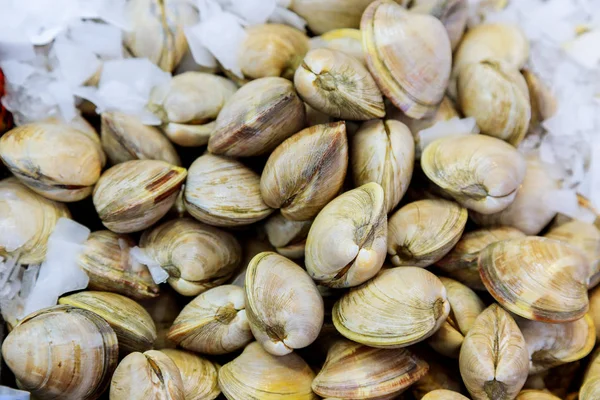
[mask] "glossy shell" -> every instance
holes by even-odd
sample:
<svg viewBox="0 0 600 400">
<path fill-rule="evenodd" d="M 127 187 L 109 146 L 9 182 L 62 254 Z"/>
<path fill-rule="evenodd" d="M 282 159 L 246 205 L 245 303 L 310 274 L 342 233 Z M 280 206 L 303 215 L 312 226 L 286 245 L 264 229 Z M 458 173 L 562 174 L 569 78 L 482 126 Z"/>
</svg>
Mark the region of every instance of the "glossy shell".
<svg viewBox="0 0 600 400">
<path fill-rule="evenodd" d="M 316 34 L 321 34 L 335 29 L 346 28 L 359 28 L 361 17 L 364 11 L 373 0 L 294 0 L 291 4 L 291 10 L 306 20 L 312 32 Z"/>
<path fill-rule="evenodd" d="M 289 258 L 304 258 L 306 238 L 313 221 L 291 221 L 285 218 L 281 213 L 277 213 L 269 218 L 265 223 L 264 227 L 269 241 L 279 254 Z"/>
<path fill-rule="evenodd" d="M 180 372 L 183 384 L 185 400 L 213 400 L 220 394 L 220 390 L 217 379 L 218 373 L 218 365 L 196 354 L 190 352 L 172 349 L 164 349 L 160 351 L 167 355 L 175 364 L 178 368 Z"/>
</svg>

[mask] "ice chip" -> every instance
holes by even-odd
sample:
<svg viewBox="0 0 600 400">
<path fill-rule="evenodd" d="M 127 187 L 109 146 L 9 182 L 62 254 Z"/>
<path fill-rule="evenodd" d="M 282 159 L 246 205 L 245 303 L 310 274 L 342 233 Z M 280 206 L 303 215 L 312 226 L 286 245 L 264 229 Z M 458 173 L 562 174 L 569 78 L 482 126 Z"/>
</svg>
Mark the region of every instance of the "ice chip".
<svg viewBox="0 0 600 400">
<path fill-rule="evenodd" d="M 162 268 L 160 264 L 151 257 L 142 249 L 136 246 L 130 249 L 130 254 L 133 259 L 139 263 L 147 266 L 152 277 L 155 283 L 158 284 L 166 282 L 170 275 Z"/>
<path fill-rule="evenodd" d="M 420 155 L 427 145 L 440 138 L 451 135 L 462 135 L 477 134 L 479 133 L 479 129 L 474 118 L 471 117 L 462 119 L 455 117 L 448 120 L 440 121 L 428 128 L 422 130 L 417 133 L 418 139 L 417 153 Z"/>
</svg>

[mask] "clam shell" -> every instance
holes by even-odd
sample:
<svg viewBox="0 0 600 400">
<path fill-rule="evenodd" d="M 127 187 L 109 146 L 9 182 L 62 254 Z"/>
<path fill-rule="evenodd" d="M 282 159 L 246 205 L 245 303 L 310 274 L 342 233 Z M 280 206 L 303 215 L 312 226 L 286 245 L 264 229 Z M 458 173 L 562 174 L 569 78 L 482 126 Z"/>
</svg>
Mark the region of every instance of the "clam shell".
<svg viewBox="0 0 600 400">
<path fill-rule="evenodd" d="M 217 382 L 218 370 L 218 365 L 196 354 L 186 351 L 171 349 L 164 349 L 160 351 L 167 355 L 175 364 L 179 369 L 183 383 L 184 395 L 186 400 L 212 400 L 219 396 L 221 392 Z"/>
<path fill-rule="evenodd" d="M 423 400 L 468 400 L 468 398 L 457 392 L 452 391 L 443 389 L 439 389 L 430 392 L 420 399 Z"/>
<path fill-rule="evenodd" d="M 199 147 L 207 144 L 210 138 L 210 137 L 216 126 L 216 122 L 214 121 L 201 125 L 194 125 L 171 123 L 166 124 L 163 128 L 165 135 L 174 143 L 183 147 Z"/>
<path fill-rule="evenodd" d="M 441 359 L 437 354 L 432 352 L 431 356 L 424 359 L 430 365 L 427 374 L 425 375 L 411 386 L 410 390 L 416 399 L 422 399 L 427 393 L 438 390 L 445 390 L 459 392 L 462 390 L 462 382 L 457 368 L 458 364 L 452 364 L 454 368 L 448 368 L 447 359 Z"/>
<path fill-rule="evenodd" d="M 593 355 L 590 363 L 586 371 L 584 376 L 582 385 L 579 392 L 579 400 L 593 400 L 600 396 L 600 352 L 596 351 Z"/>
<path fill-rule="evenodd" d="M 413 12 L 429 14 L 439 19 L 443 24 L 451 42 L 452 51 L 457 47 L 461 40 L 466 27 L 469 14 L 469 5 L 467 0 L 417 0 L 412 2 L 410 9 Z"/>
<path fill-rule="evenodd" d="M 589 292 L 589 316 L 593 319 L 596 332 L 596 338 L 600 337 L 600 287 L 596 287 Z"/>
<path fill-rule="evenodd" d="M 361 17 L 364 11 L 373 0 L 294 0 L 291 4 L 290 9 L 297 14 L 306 20 L 311 31 L 316 34 L 322 34 L 336 29 L 345 28 L 359 28 Z"/>
<path fill-rule="evenodd" d="M 540 390 L 522 390 L 517 396 L 514 400 L 560 400 L 560 398 L 548 392 Z"/>
<path fill-rule="evenodd" d="M 277 252 L 288 258 L 304 258 L 306 238 L 312 224 L 312 220 L 306 221 L 291 221 L 285 218 L 280 212 L 268 218 L 264 226 L 270 244 L 275 247 Z"/>
<path fill-rule="evenodd" d="M 311 49 L 326 48 L 343 52 L 353 57 L 366 66 L 365 55 L 362 46 L 362 34 L 359 29 L 343 28 L 341 29 L 337 29 L 326 32 L 319 36 L 311 39 L 310 42 Z"/>
</svg>

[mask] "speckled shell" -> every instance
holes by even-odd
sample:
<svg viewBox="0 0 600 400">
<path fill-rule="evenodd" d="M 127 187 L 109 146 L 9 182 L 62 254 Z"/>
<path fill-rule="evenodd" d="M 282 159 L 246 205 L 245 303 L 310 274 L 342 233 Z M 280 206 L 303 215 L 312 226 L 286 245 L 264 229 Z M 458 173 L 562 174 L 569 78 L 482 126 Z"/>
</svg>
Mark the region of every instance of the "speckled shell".
<svg viewBox="0 0 600 400">
<path fill-rule="evenodd" d="M 590 269 L 588 261 L 583 254 L 576 249 L 559 241 L 537 237 L 527 237 L 493 243 L 481 251 L 478 262 L 482 281 L 492 296 L 504 307 L 518 315 L 528 319 L 556 323 L 562 323 L 576 320 L 583 317 L 588 309 L 587 284 Z"/>
<path fill-rule="evenodd" d="M 304 258 L 306 238 L 313 221 L 291 221 L 285 218 L 280 212 L 272 216 L 266 221 L 264 226 L 267 237 L 270 243 L 276 250 L 280 254 L 289 258 Z"/>
<path fill-rule="evenodd" d="M 189 218 L 179 218 L 160 224 L 145 232 L 140 241 L 140 247 L 169 273 L 168 283 L 179 293 L 186 296 L 195 296 L 211 288 L 224 283 L 230 278 L 240 264 L 242 253 L 240 245 L 233 235 L 214 227 L 205 225 Z"/>
<path fill-rule="evenodd" d="M 225 354 L 242 348 L 253 339 L 246 313 L 245 306 L 244 290 L 238 286 L 230 285 L 222 285 L 204 292 L 189 303 L 176 318 L 168 333 L 168 338 L 183 348 L 193 351 L 208 354 Z"/>
<path fill-rule="evenodd" d="M 269 207 L 280 208 L 283 216 L 293 221 L 304 221 L 314 218 L 324 206 L 328 204 L 341 190 L 346 174 L 348 162 L 348 147 L 344 121 L 335 123 L 318 125 L 303 130 L 286 140 L 274 150 L 267 161 L 262 173 L 260 183 L 260 190 L 262 198 Z"/>
<path fill-rule="evenodd" d="M 237 157 L 252 156 L 268 153 L 288 137 L 302 129 L 305 122 L 305 109 L 291 82 L 282 78 L 270 77 L 255 80 L 243 86 L 228 100 L 217 117 L 215 129 L 208 143 L 208 149 L 211 153 Z"/>
<path fill-rule="evenodd" d="M 521 332 L 510 314 L 496 304 L 493 304 L 483 312 L 478 317 L 464 340 L 460 353 L 459 365 L 462 378 L 469 392 L 474 400 L 502 399 L 511 399 L 515 397 L 523 386 L 527 378 L 529 367 L 529 359 L 525 341 Z"/>
<path fill-rule="evenodd" d="M 104 160 L 102 154 L 95 141 L 86 134 L 67 125 L 52 123 L 35 123 L 20 126 L 5 133 L 0 139 L 0 157 L 3 162 L 16 177 L 29 188 L 47 198 L 58 201 L 71 202 L 80 200 L 92 194 L 93 187 L 99 179 Z"/>
<path fill-rule="evenodd" d="M 269 353 L 280 356 L 291 353 L 295 349 L 306 347 L 312 343 L 318 336 L 322 326 L 324 317 L 324 309 L 323 300 L 314 282 L 301 267 L 281 255 L 271 252 L 263 252 L 255 256 L 249 263 L 245 280 L 245 295 L 248 319 L 253 335 L 257 340 Z"/>
<path fill-rule="evenodd" d="M 423 400 L 468 400 L 468 398 L 457 392 L 452 391 L 443 389 L 439 389 L 430 392 L 420 399 Z"/>
<path fill-rule="evenodd" d="M 504 240 L 523 237 L 526 235 L 515 228 L 499 226 L 499 227 L 484 228 L 465 233 L 450 252 L 440 260 L 436 262 L 436 266 L 443 270 L 445 274 L 475 290 L 486 290 L 480 278 L 477 262 L 478 262 L 479 253 L 490 244 Z"/>
<path fill-rule="evenodd" d="M 370 399 L 401 392 L 426 374 L 428 370 L 427 363 L 406 349 L 377 349 L 343 339 L 339 339 L 330 346 L 324 365 L 313 381 L 312 386 L 314 392 L 323 397 L 329 397 L 349 399 Z"/>
<path fill-rule="evenodd" d="M 164 349 L 160 351 L 167 355 L 175 364 L 178 368 L 180 372 L 183 384 L 185 400 L 214 400 L 221 392 L 217 382 L 218 370 L 218 365 L 194 353 L 180 350 L 170 349 Z"/>
<path fill-rule="evenodd" d="M 247 225 L 265 218 L 275 210 L 265 204 L 260 194 L 260 177 L 253 171 L 236 160 L 210 154 L 205 154 L 194 161 L 189 170 L 184 193 L 184 202 L 187 210 L 195 219 L 208 224 L 218 226 L 232 226 Z"/>
<path fill-rule="evenodd" d="M 467 210 L 454 202 L 440 199 L 426 199 L 407 204 L 398 210 L 389 218 L 387 251 L 393 266 L 410 266 L 427 267 L 438 261 L 451 250 L 460 238 L 464 230 L 468 216 Z"/>
<path fill-rule="evenodd" d="M 7 335 L 2 346 L 3 359 L 14 374 L 21 388 L 30 392 L 39 399 L 94 400 L 100 397 L 107 387 L 117 364 L 118 354 L 117 336 L 107 322 L 93 312 L 69 306 L 60 305 L 41 310 L 26 317 Z"/>
<path fill-rule="evenodd" d="M 363 47 L 366 53 L 367 65 L 382 92 L 398 108 L 410 117 L 418 119 L 433 113 L 443 98 L 450 77 L 452 58 L 450 41 L 442 23 L 434 16 L 411 13 L 399 5 L 390 1 L 379 0 L 370 4 L 363 14 L 361 21 L 361 30 L 363 34 Z"/>
<path fill-rule="evenodd" d="M 335 327 L 343 335 L 349 339 L 372 347 L 389 348 L 405 347 L 423 340 L 434 334 L 447 318 L 450 308 L 445 287 L 437 277 L 425 269 L 414 267 L 400 267 L 382 270 L 375 278 L 345 294 L 334 306 L 332 316 Z"/>
<path fill-rule="evenodd" d="M 514 200 L 518 190 L 524 179 L 526 170 L 526 160 L 514 147 L 499 139 L 483 135 L 467 135 L 465 136 L 450 136 L 438 139 L 433 142 L 426 147 L 421 158 L 421 166 L 427 177 L 458 201 L 461 205 L 478 212 L 486 214 L 496 213 L 508 207 Z"/>
<path fill-rule="evenodd" d="M 377 183 L 371 182 L 356 189 L 346 192 L 330 202 L 318 215 L 314 221 L 308 234 L 305 252 L 305 262 L 307 271 L 312 278 L 320 284 L 331 287 L 349 287 L 359 285 L 377 274 L 384 262 L 386 253 L 387 225 L 387 216 L 385 210 L 383 189 Z"/>
<path fill-rule="evenodd" d="M 0 218 L 2 222 L 0 226 L 0 256 L 4 257 L 19 254 L 19 262 L 23 264 L 38 264 L 44 260 L 47 248 L 47 241 L 59 218 L 63 217 L 69 218 L 70 214 L 66 205 L 48 199 L 32 191 L 14 178 L 8 178 L 0 181 Z"/>
<path fill-rule="evenodd" d="M 265 351 L 259 343 L 253 342 L 246 347 L 240 356 L 220 368 L 218 378 L 221 389 L 226 398 L 230 400 L 277 400 L 287 398 L 298 400 L 316 400 L 319 398 L 311 391 L 311 383 L 315 375 L 306 362 L 294 352 L 283 356 L 274 356 Z"/>
<path fill-rule="evenodd" d="M 153 160 L 134 160 L 118 164 L 104 172 L 94 190 L 93 201 L 97 212 L 104 225 L 109 229 L 118 233 L 126 233 L 139 231 L 151 226 L 166 214 L 173 205 L 177 197 L 180 188 L 187 174 L 185 169 L 171 165 L 163 161 Z"/>
<path fill-rule="evenodd" d="M 352 137 L 350 158 L 354 184 L 358 186 L 371 182 L 379 183 L 384 190 L 386 209 L 388 213 L 397 206 L 407 190 L 412 178 L 415 154 L 415 148 L 413 136 L 407 126 L 400 122 L 393 120 L 372 120 L 364 123 Z"/>
</svg>

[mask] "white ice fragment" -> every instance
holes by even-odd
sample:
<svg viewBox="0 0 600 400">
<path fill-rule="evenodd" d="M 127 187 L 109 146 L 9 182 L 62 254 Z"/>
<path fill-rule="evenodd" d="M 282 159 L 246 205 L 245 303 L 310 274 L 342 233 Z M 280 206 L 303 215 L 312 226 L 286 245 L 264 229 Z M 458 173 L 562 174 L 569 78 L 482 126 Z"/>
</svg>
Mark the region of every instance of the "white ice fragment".
<svg viewBox="0 0 600 400">
<path fill-rule="evenodd" d="M 55 305 L 62 294 L 77 290 L 85 289 L 89 283 L 89 278 L 85 271 L 78 266 L 78 259 L 84 248 L 84 243 L 90 235 L 90 229 L 74 221 L 66 218 L 60 218 L 49 238 L 46 257 L 40 268 L 38 279 L 25 303 L 24 315 Z"/>
<path fill-rule="evenodd" d="M 12 60 L 21 61 L 30 60 L 35 58 L 35 54 L 34 47 L 29 41 L 24 40 L 9 41 L 2 39 L 0 41 L 0 61 Z M 0 37 L 2 37 L 1 32 L 0 33 Z"/>
<path fill-rule="evenodd" d="M 574 190 L 566 189 L 558 189 L 547 195 L 545 201 L 549 208 L 557 212 L 572 218 L 577 218 L 579 215 L 579 205 L 576 192 Z"/>
<path fill-rule="evenodd" d="M 30 65 L 26 63 L 13 60 L 8 60 L 0 63 L 0 67 L 4 74 L 6 80 L 9 84 L 16 85 L 23 85 L 28 78 L 35 72 L 35 68 Z M 1 49 L 1 43 L 0 46 Z"/>
<path fill-rule="evenodd" d="M 588 69 L 598 68 L 600 61 L 600 28 L 592 31 L 584 33 L 566 45 L 566 50 L 570 57 L 582 66 Z"/>
<path fill-rule="evenodd" d="M 139 263 L 147 266 L 152 277 L 154 282 L 158 284 L 166 282 L 170 275 L 163 269 L 159 263 L 150 256 L 142 249 L 136 246 L 130 249 L 130 254 L 133 259 Z"/>
<path fill-rule="evenodd" d="M 248 25 L 253 25 L 262 24 L 266 22 L 276 9 L 276 0 L 230 0 L 229 6 L 225 9 L 245 20 Z"/>
<path fill-rule="evenodd" d="M 8 256 L 5 258 L 0 257 L 0 290 L 4 288 L 8 281 L 9 281 L 15 270 L 18 270 L 19 266 L 18 261 L 19 255 L 14 255 L 12 256 Z M 1 295 L 0 295 L 0 297 L 6 297 Z"/>
<path fill-rule="evenodd" d="M 72 86 L 81 85 L 91 77 L 100 67 L 100 62 L 94 53 L 85 47 L 76 43 L 64 36 L 60 36 L 54 42 L 51 53 L 55 56 L 58 62 L 58 71 L 67 82 Z"/>
<path fill-rule="evenodd" d="M 0 400 L 30 400 L 30 393 L 25 391 L 18 390 L 5 386 L 0 386 Z"/>
<path fill-rule="evenodd" d="M 286 8 L 282 7 L 277 7 L 269 19 L 269 22 L 278 23 L 289 25 L 303 31 L 307 30 L 306 29 L 306 20 L 305 20 L 297 14 Z"/>
<path fill-rule="evenodd" d="M 425 147 L 437 139 L 451 135 L 464 135 L 477 134 L 479 133 L 479 129 L 474 118 L 471 117 L 462 119 L 455 117 L 448 120 L 440 121 L 428 128 L 422 130 L 417 133 L 418 139 L 418 146 L 417 153 L 421 154 Z"/>
<path fill-rule="evenodd" d="M 71 25 L 68 35 L 72 43 L 81 46 L 102 58 L 111 59 L 121 58 L 123 50 L 122 47 L 122 32 L 118 27 L 108 24 L 91 21 L 82 21 Z"/>
</svg>

